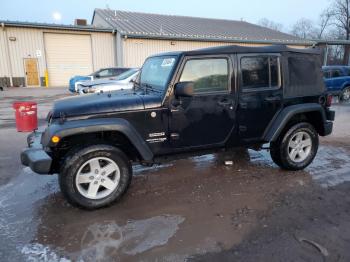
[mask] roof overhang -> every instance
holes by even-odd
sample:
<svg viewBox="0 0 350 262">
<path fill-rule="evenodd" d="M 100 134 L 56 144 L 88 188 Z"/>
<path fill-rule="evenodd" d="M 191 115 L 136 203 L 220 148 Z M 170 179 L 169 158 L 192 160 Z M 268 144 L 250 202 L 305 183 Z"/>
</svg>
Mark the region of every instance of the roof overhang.
<svg viewBox="0 0 350 262">
<path fill-rule="evenodd" d="M 237 38 L 231 37 L 233 38 L 227 37 L 219 38 L 208 36 L 195 36 L 197 35 L 192 36 L 180 35 L 158 34 L 128 33 L 130 32 L 119 32 L 123 38 L 142 39 L 166 40 L 190 41 L 211 42 L 237 43 L 256 44 L 290 45 L 307 46 L 312 46 L 318 43 L 310 40 L 301 41 L 289 40 L 259 39 Z"/>
<path fill-rule="evenodd" d="M 115 31 L 114 30 L 109 28 L 98 28 L 90 26 L 84 26 L 66 25 L 56 24 L 36 23 L 27 22 L 11 21 L 0 21 L 0 26 L 3 27 L 11 27 L 30 28 L 47 29 L 64 30 L 77 31 L 98 32 L 107 32 L 111 33 Z"/>
</svg>

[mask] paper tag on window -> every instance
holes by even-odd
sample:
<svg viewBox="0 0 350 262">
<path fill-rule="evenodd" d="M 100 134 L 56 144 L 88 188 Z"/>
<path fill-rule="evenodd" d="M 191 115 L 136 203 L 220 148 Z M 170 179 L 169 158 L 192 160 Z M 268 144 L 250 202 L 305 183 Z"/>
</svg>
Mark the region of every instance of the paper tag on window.
<svg viewBox="0 0 350 262">
<path fill-rule="evenodd" d="M 164 67 L 169 67 L 173 65 L 175 61 L 175 59 L 173 58 L 166 58 L 168 59 L 164 59 L 161 66 Z"/>
</svg>

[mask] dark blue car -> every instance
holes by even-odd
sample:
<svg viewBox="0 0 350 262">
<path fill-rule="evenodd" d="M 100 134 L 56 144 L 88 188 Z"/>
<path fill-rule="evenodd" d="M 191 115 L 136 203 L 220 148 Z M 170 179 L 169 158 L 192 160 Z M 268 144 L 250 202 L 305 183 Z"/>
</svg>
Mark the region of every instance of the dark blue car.
<svg viewBox="0 0 350 262">
<path fill-rule="evenodd" d="M 77 88 L 76 83 L 82 81 L 92 81 L 98 79 L 106 78 L 115 77 L 125 72 L 131 68 L 103 68 L 87 76 L 75 76 L 70 79 L 69 84 L 69 91 L 75 93 L 73 92 L 77 92 Z"/>
<path fill-rule="evenodd" d="M 350 66 L 326 66 L 321 69 L 323 69 L 325 85 L 326 85 L 328 91 L 334 95 L 339 96 L 340 99 L 344 101 L 349 101 L 350 99 Z"/>
</svg>

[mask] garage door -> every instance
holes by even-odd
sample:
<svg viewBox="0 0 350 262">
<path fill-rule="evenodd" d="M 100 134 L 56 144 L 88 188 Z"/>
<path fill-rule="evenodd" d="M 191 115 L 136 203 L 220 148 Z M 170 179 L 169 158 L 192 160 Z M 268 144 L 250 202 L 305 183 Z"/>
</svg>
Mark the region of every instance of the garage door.
<svg viewBox="0 0 350 262">
<path fill-rule="evenodd" d="M 92 62 L 91 39 L 90 35 L 62 34 L 45 33 L 44 36 L 46 57 L 49 79 L 49 86 L 67 86 L 70 78 L 75 75 L 88 75 L 93 71 Z"/>
</svg>

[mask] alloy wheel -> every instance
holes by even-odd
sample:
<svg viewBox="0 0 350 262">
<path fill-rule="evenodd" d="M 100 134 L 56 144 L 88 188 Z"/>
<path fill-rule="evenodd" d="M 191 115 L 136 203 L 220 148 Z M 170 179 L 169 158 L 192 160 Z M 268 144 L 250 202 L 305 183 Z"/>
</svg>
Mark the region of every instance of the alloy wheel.
<svg viewBox="0 0 350 262">
<path fill-rule="evenodd" d="M 104 198 L 108 196 L 118 187 L 120 179 L 120 170 L 117 164 L 112 160 L 108 158 L 102 157 L 97 157 L 89 160 L 84 163 L 79 169 L 76 176 L 75 180 L 76 186 L 80 194 L 87 198 L 96 200 Z"/>
</svg>

